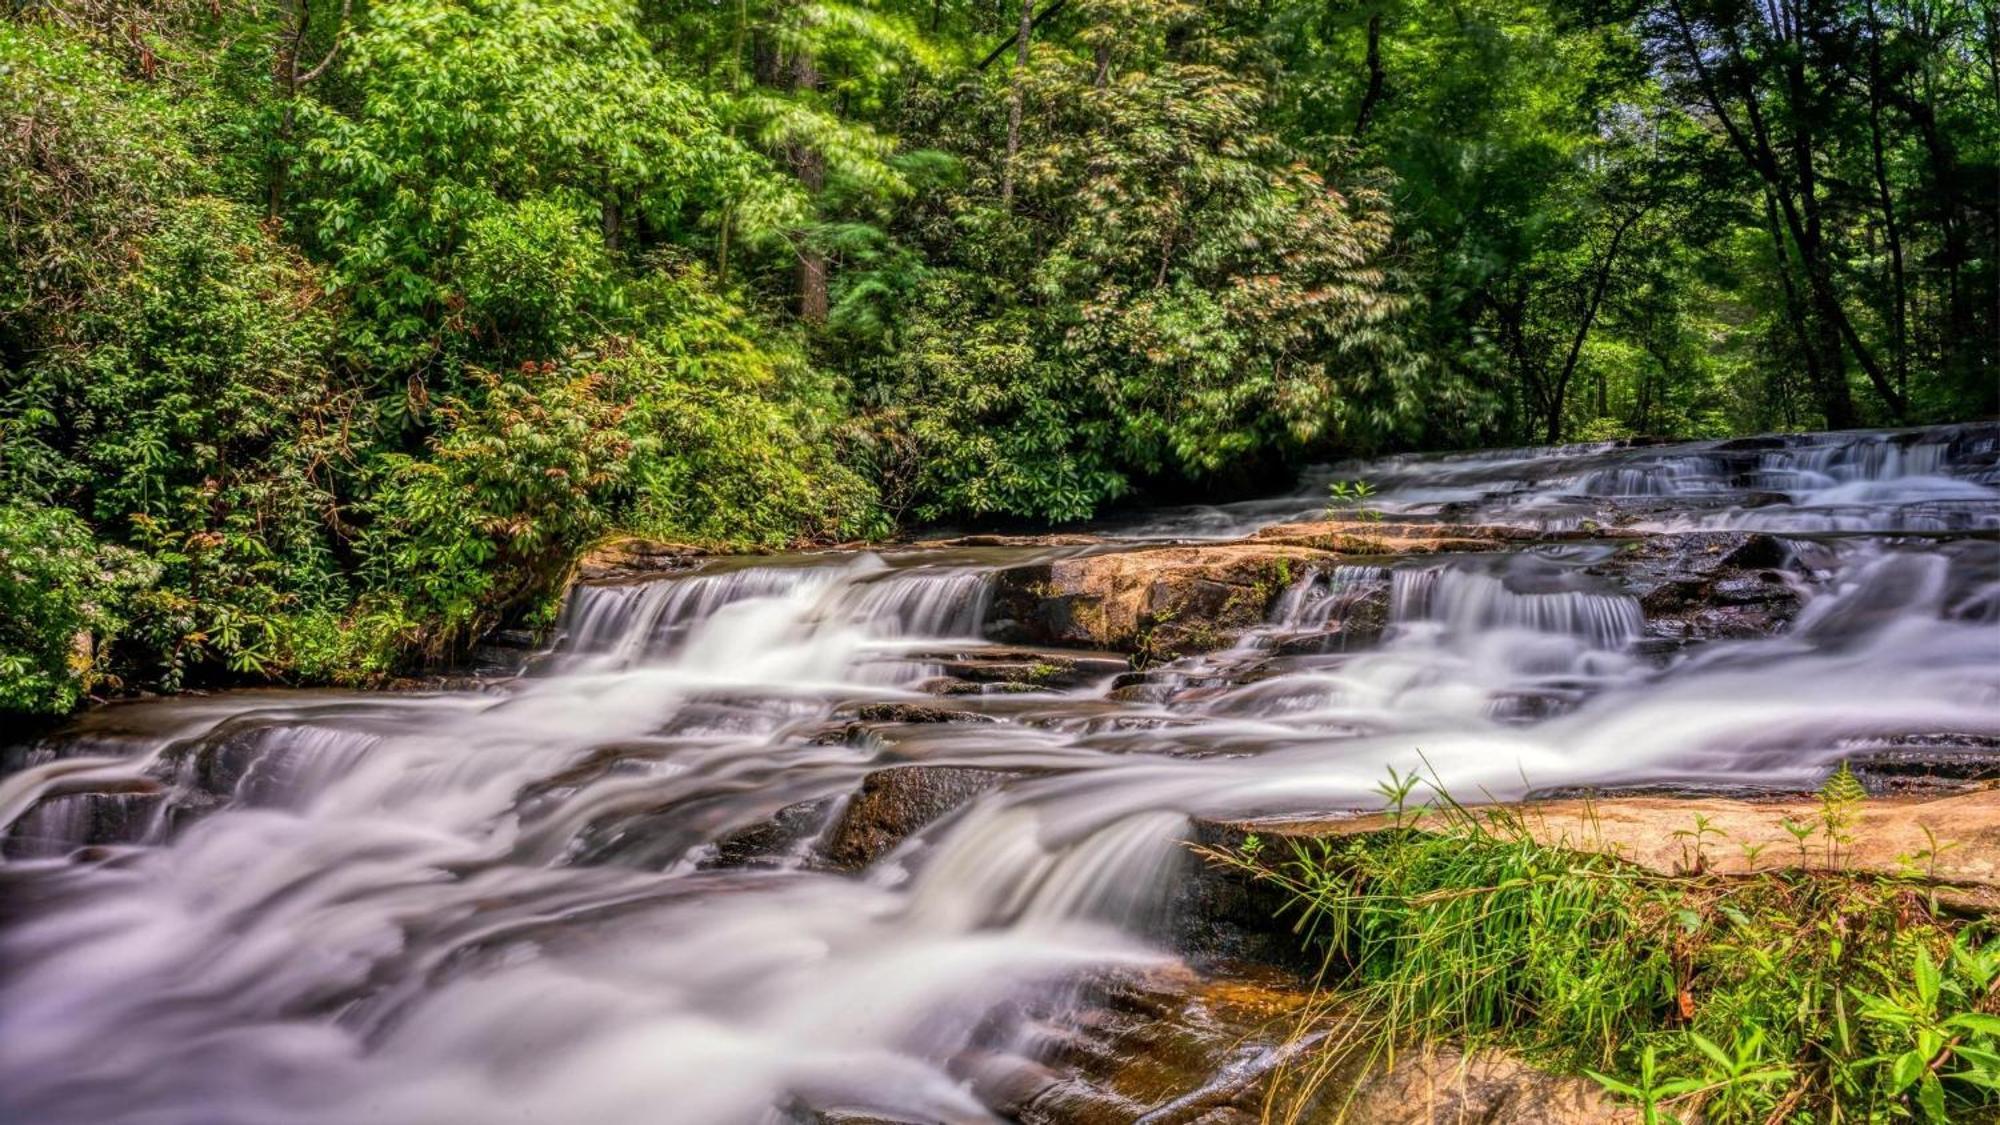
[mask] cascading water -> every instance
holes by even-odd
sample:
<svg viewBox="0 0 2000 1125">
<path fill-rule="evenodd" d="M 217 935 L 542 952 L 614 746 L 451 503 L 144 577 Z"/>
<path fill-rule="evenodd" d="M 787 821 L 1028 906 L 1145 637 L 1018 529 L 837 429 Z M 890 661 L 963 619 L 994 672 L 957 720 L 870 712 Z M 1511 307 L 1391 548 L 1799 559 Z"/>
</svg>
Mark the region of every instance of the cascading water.
<svg viewBox="0 0 2000 1125">
<path fill-rule="evenodd" d="M 1521 593 L 1510 589 L 1502 578 L 1451 568 L 1397 571 L 1392 583 L 1392 614 L 1395 621 L 1406 623 L 1428 620 L 1438 622 L 1448 631 L 1461 636 L 1480 636 L 1503 630 L 1521 630 L 1579 638 L 1594 648 L 1619 649 L 1638 639 L 1644 625 L 1638 602 L 1630 596 L 1574 590 Z"/>
<path fill-rule="evenodd" d="M 930 552 L 726 562 L 664 580 L 576 590 L 561 622 L 562 643 L 531 676 L 450 694 L 255 692 L 105 707 L 60 736 L 7 751 L 0 781 L 0 1119 L 51 1123 L 808 1122 L 834 1106 L 950 1123 L 997 1119 L 970 1059 L 1033 1049 L 1021 1012 L 1054 1008 L 1088 973 L 1161 959 L 1191 818 L 1369 807 L 1386 770 L 1426 766 L 1456 791 L 1507 797 L 1532 787 L 1650 783 L 1808 786 L 1853 749 L 1909 738 L 2000 741 L 2000 444 L 1991 428 L 1631 449 L 1598 446 L 1391 461 L 1341 474 L 1378 480 L 1377 504 L 1394 513 L 1542 526 L 1767 527 L 1797 537 L 1748 578 L 1651 577 L 1619 541 L 1323 566 L 1297 577 L 1245 644 L 1168 668 L 1157 694 L 1092 686 L 952 697 L 984 722 L 898 722 L 941 701 L 923 691 L 945 653 L 979 652 L 997 567 L 1048 558 L 1029 549 L 999 561 Z M 880 770 L 915 767 L 960 788 L 955 810 L 839 871 L 830 856 Z M 1777 591 L 1799 603 L 1788 627 L 1732 632 L 1697 622 L 1675 582 L 1722 606 Z M 1240 532 L 1317 502 L 1298 497 L 1158 519 L 1149 536 Z"/>
</svg>

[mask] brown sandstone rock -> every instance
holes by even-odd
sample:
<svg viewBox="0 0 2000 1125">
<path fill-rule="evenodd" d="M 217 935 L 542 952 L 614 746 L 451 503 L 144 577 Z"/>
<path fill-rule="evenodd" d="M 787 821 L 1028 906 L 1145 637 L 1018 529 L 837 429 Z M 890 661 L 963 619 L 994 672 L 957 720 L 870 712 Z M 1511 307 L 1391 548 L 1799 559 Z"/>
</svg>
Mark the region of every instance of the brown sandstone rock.
<svg viewBox="0 0 2000 1125">
<path fill-rule="evenodd" d="M 572 582 L 611 582 L 648 575 L 665 574 L 690 569 L 709 553 L 703 549 L 692 545 L 667 543 L 635 538 L 626 538 L 596 544 L 577 561 L 572 573 Z"/>
<path fill-rule="evenodd" d="M 1095 554 L 1003 571 L 997 598 L 1002 639 L 1130 652 L 1149 662 L 1224 648 L 1245 630 L 1263 623 L 1271 603 L 1306 567 L 1330 561 L 1334 556 L 1316 549 L 1270 543 L 1245 542 L 1213 545 L 1163 547 Z"/>
<path fill-rule="evenodd" d="M 1361 1080 L 1347 1109 L 1346 1120 L 1386 1125 L 1608 1125 L 1640 1120 L 1637 1111 L 1617 1103 L 1592 1080 L 1546 1073 L 1505 1052 L 1482 1050 L 1467 1054 L 1452 1048 L 1415 1050 L 1397 1055 L 1392 1066 Z"/>
<path fill-rule="evenodd" d="M 1595 800 L 1565 799 L 1522 804 L 1513 808 L 1536 841 L 1551 846 L 1609 854 L 1665 875 L 1699 871 L 1728 874 L 1795 868 L 1887 875 L 1919 873 L 1963 890 L 1953 898 L 1964 906 L 2000 905 L 2000 789 L 1981 789 L 1942 797 L 1870 799 L 1855 806 L 1847 841 L 1830 857 L 1822 829 L 1807 839 L 1803 858 L 1783 822 L 1817 824 L 1821 808 L 1817 800 L 1801 798 L 1765 801 L 1718 798 L 1624 797 Z M 1243 821 L 1224 827 L 1271 837 L 1305 838 L 1366 833 L 1389 826 L 1385 816 L 1373 815 L 1341 819 Z M 1922 858 L 1934 838 L 1943 847 L 1934 860 Z M 1692 836 L 1699 816 L 1705 826 L 1699 848 Z"/>
</svg>

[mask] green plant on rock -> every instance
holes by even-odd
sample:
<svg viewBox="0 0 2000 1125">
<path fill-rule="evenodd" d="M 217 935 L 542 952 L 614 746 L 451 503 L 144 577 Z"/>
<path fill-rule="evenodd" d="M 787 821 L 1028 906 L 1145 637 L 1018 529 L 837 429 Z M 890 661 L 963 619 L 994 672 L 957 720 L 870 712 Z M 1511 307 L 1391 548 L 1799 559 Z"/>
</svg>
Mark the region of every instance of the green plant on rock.
<svg viewBox="0 0 2000 1125">
<path fill-rule="evenodd" d="M 1343 515 L 1351 515 L 1366 522 L 1377 523 L 1384 519 L 1381 510 L 1361 506 L 1375 494 L 1375 488 L 1366 480 L 1338 480 L 1329 484 L 1329 505 L 1326 511 L 1329 519 L 1336 519 Z"/>
<path fill-rule="evenodd" d="M 1826 866 L 1839 867 L 1843 860 L 1843 849 L 1849 849 L 1853 842 L 1852 830 L 1858 818 L 1859 807 L 1866 798 L 1866 792 L 1844 759 L 1834 773 L 1827 778 L 1818 791 L 1820 805 L 1819 826 L 1823 834 Z"/>
</svg>

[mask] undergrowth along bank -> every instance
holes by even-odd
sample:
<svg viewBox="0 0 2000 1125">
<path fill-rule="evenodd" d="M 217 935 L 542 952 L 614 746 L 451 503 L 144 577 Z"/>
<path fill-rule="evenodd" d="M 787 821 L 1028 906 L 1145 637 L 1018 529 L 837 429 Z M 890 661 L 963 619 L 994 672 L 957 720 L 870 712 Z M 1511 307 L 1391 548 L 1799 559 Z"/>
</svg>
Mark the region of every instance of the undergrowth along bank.
<svg viewBox="0 0 2000 1125">
<path fill-rule="evenodd" d="M 1834 1122 L 1994 1120 L 2000 1113 L 2000 939 L 1989 919 L 1953 912 L 1932 876 L 1941 841 L 1905 858 L 1906 873 L 1887 877 L 1840 869 L 1862 792 L 1844 765 L 1821 791 L 1817 819 L 1788 821 L 1773 841 L 1726 841 L 1698 819 L 1676 834 L 1684 845 L 1680 874 L 1643 869 L 1581 839 L 1540 842 L 1523 809 L 1465 806 L 1440 789 L 1421 808 L 1410 801 L 1419 779 L 1391 775 L 1388 826 L 1365 834 L 1276 842 L 1251 835 L 1235 851 L 1205 853 L 1280 887 L 1295 934 L 1322 957 L 1320 1017 L 1338 1011 L 1354 1045 L 1383 1057 L 1433 1041 L 1512 1049 L 1553 1070 L 1586 1075 L 1637 1105 L 1644 1122 Z M 1726 876 L 1709 870 L 1714 848 L 1783 847 L 1835 867 Z M 1321 1052 L 1318 1072 L 1287 1088 L 1310 1091 L 1339 1071 L 1341 1052 Z"/>
</svg>

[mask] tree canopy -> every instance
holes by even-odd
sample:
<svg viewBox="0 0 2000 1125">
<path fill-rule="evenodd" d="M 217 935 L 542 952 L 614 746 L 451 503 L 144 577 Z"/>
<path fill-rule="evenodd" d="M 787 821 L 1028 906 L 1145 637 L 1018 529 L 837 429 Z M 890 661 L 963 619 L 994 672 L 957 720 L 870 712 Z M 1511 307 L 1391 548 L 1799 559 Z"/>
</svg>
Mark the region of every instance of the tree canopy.
<svg viewBox="0 0 2000 1125">
<path fill-rule="evenodd" d="M 61 710 L 97 687 L 208 678 L 361 679 L 459 649 L 496 623 L 540 617 L 579 548 L 613 532 L 728 545 L 875 538 L 915 519 L 1079 520 L 1129 498 L 1248 489 L 1312 460 L 1366 451 L 1921 422 L 1993 413 L 2000 388 L 2000 10 L 1989 0 L 1023 0 L 736 0 L 39 0 L 0 23 L 0 637 L 8 710 Z"/>
</svg>

